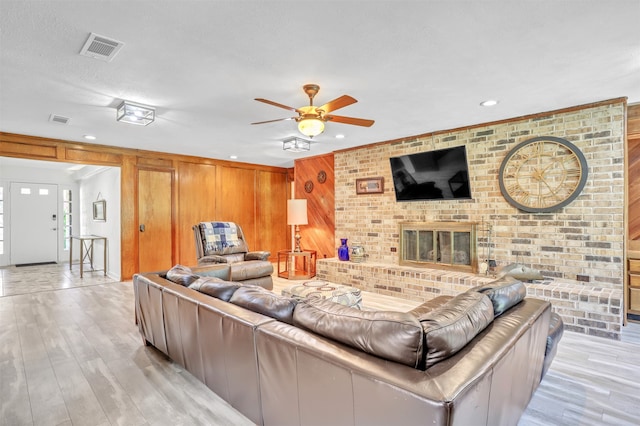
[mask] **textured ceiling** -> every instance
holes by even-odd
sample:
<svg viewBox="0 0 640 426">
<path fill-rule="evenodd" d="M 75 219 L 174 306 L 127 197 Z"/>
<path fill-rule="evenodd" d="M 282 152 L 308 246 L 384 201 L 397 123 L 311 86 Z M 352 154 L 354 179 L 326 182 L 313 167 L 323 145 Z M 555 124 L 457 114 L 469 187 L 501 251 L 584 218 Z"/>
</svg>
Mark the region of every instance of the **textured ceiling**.
<svg viewBox="0 0 640 426">
<path fill-rule="evenodd" d="M 594 1 L 573 0 L 509 1 L 163 1 L 0 1 L 0 131 L 86 142 L 84 134 L 96 135 L 94 143 L 224 159 L 237 154 L 238 161 L 289 167 L 294 159 L 360 145 L 626 96 L 630 103 L 640 102 L 640 0 Z M 251 122 L 290 117 L 291 112 L 254 101 L 256 96 L 294 107 L 306 106 L 308 100 L 300 87 L 307 82 L 321 85 L 316 106 L 347 93 L 360 101 L 334 113 L 376 120 L 370 129 L 328 122 L 326 132 L 314 139 L 310 153 L 296 154 L 282 151 L 281 140 L 297 134 L 294 121 L 252 126 Z M 124 99 L 157 107 L 157 121 L 146 127 L 117 123 L 114 108 Z M 79 52 L 91 31 L 126 44 L 111 63 L 80 56 Z M 47 121 L 51 113 L 72 118 L 68 126 Z M 493 108 L 482 108 L 478 103 L 491 98 L 501 101 Z"/>
</svg>

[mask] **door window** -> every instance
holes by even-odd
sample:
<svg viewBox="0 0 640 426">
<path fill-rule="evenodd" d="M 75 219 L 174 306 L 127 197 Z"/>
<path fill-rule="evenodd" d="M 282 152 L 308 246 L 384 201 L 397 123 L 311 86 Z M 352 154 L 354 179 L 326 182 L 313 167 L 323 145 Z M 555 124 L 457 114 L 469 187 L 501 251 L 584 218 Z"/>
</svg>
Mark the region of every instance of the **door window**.
<svg viewBox="0 0 640 426">
<path fill-rule="evenodd" d="M 63 250 L 68 251 L 71 243 L 72 227 L 72 191 L 69 189 L 64 189 L 63 192 L 63 236 L 64 240 L 63 245 Z"/>
</svg>

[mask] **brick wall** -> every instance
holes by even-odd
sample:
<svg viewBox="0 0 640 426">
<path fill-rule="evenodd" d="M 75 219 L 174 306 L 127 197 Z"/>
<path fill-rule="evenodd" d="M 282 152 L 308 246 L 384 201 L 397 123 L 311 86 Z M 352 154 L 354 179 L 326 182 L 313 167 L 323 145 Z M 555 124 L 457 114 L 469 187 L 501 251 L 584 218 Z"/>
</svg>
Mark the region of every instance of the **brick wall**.
<svg viewBox="0 0 640 426">
<path fill-rule="evenodd" d="M 546 278 L 545 283 L 567 289 L 567 300 L 571 300 L 570 294 L 592 293 L 602 290 L 608 293 L 608 308 L 597 307 L 592 310 L 608 316 L 604 324 L 573 305 L 562 315 L 569 328 L 588 333 L 605 335 L 620 332 L 623 279 L 624 207 L 624 141 L 626 104 L 621 99 L 591 105 L 511 120 L 503 122 L 419 136 L 335 153 L 336 248 L 340 238 L 348 238 L 350 243 L 361 242 L 368 254 L 368 263 L 398 265 L 398 222 L 466 221 L 489 223 L 492 227 L 492 256 L 499 267 L 516 261 L 540 270 Z M 586 185 L 580 196 L 569 205 L 553 213 L 533 214 L 519 211 L 505 200 L 499 189 L 498 170 L 505 155 L 518 143 L 537 136 L 553 136 L 567 139 L 581 149 L 588 162 L 589 174 Z M 466 144 L 472 195 L 472 200 L 396 202 L 389 163 L 389 157 L 449 147 Z M 355 178 L 384 176 L 385 194 L 356 195 Z M 488 250 L 486 238 L 480 232 L 478 252 L 481 257 Z M 535 294 L 537 285 L 532 285 L 528 291 Z"/>
</svg>

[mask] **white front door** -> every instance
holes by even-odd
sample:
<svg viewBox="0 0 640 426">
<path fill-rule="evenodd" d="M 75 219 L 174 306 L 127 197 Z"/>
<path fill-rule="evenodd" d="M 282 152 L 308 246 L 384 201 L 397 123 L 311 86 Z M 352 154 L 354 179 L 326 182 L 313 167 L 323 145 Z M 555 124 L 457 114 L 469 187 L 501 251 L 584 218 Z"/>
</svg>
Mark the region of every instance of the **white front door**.
<svg viewBox="0 0 640 426">
<path fill-rule="evenodd" d="M 58 234 L 57 227 L 57 185 L 24 183 L 12 182 L 10 189 L 10 231 L 11 237 L 10 254 L 11 264 L 15 265 L 32 263 L 57 262 L 57 238 Z"/>
</svg>

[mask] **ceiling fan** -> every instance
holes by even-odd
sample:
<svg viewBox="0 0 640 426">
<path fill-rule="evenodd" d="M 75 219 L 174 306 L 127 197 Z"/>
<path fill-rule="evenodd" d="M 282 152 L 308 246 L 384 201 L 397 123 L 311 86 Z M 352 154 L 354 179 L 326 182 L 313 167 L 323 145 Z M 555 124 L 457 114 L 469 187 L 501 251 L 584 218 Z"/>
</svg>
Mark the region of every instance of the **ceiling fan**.
<svg viewBox="0 0 640 426">
<path fill-rule="evenodd" d="M 357 102 L 353 97 L 346 95 L 341 96 L 321 106 L 317 107 L 313 105 L 313 99 L 320 89 L 319 85 L 313 84 L 307 84 L 302 87 L 309 98 L 309 106 L 305 106 L 298 108 L 291 107 L 265 99 L 257 98 L 254 100 L 292 111 L 297 112 L 298 116 L 294 117 L 250 123 L 252 124 L 261 124 L 280 121 L 291 120 L 295 120 L 298 124 L 299 131 L 304 135 L 311 138 L 318 135 L 324 131 L 325 122 L 330 121 L 339 123 L 369 127 L 374 124 L 374 120 L 332 115 L 330 113 L 336 110 L 347 106 Z"/>
</svg>

